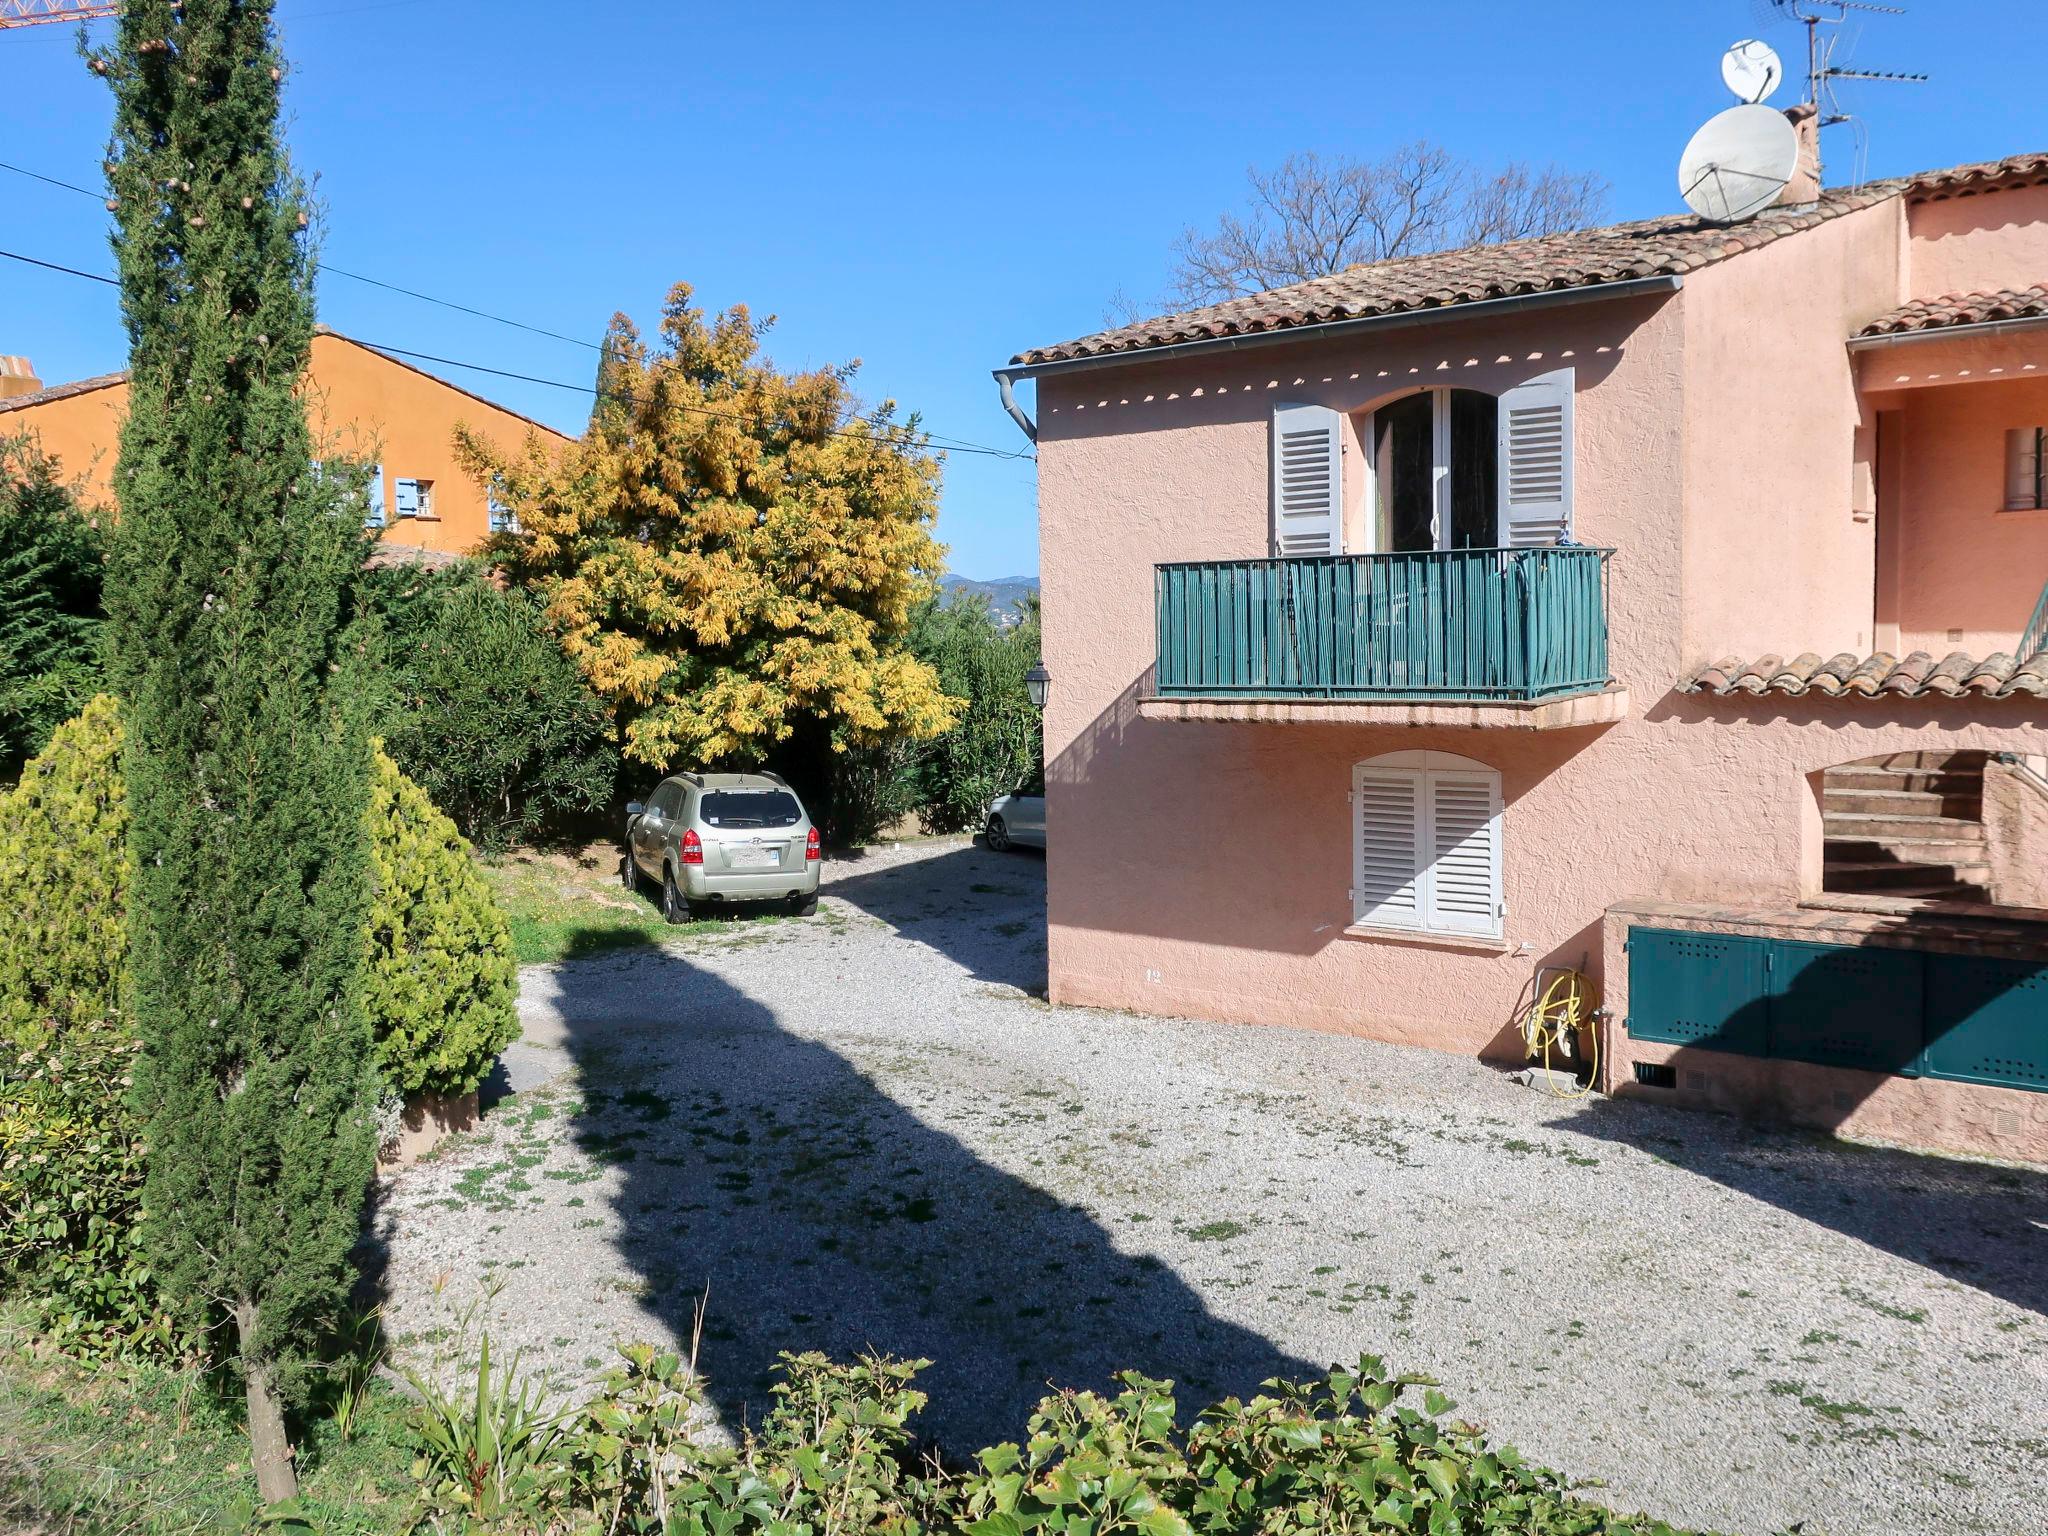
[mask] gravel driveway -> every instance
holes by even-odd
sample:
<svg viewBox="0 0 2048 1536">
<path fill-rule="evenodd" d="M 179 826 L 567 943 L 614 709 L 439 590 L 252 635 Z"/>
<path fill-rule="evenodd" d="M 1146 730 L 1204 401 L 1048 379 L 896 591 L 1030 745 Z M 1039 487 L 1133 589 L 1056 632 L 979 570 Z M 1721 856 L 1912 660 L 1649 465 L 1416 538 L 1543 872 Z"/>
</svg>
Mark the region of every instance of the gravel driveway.
<svg viewBox="0 0 2048 1536">
<path fill-rule="evenodd" d="M 1044 1004 L 1043 861 L 951 841 L 833 862 L 821 915 L 525 972 L 525 1038 L 506 1057 L 512 1089 L 481 1130 L 392 1182 L 381 1207 L 392 1333 L 422 1356 L 452 1310 L 495 1280 L 493 1337 L 566 1388 L 609 1362 L 611 1340 L 689 1335 L 693 1300 L 709 1285 L 702 1362 L 728 1424 L 757 1415 L 777 1348 L 928 1355 L 926 1431 L 955 1452 L 1016 1434 L 1044 1383 L 1096 1385 L 1116 1366 L 1177 1378 L 1186 1404 L 1369 1351 L 1440 1377 L 1468 1416 L 1542 1461 L 1609 1484 L 1603 1498 L 1686 1524 L 1762 1534 L 1804 1518 L 1808 1534 L 2048 1530 L 2048 1175 L 1827 1143 L 1649 1106 L 1550 1100 L 1466 1059 L 1323 1035 L 1055 1009 Z"/>
</svg>

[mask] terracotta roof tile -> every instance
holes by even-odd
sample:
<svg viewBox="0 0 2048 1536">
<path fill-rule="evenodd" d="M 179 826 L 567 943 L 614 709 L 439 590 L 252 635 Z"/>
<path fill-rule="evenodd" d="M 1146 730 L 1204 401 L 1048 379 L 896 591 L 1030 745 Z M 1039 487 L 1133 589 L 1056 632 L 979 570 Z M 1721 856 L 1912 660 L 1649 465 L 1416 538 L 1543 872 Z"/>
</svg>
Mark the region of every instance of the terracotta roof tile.
<svg viewBox="0 0 2048 1536">
<path fill-rule="evenodd" d="M 1952 294 L 1939 297 L 1914 300 L 1868 323 L 1857 334 L 1862 337 L 1909 333 L 2000 321 L 2048 317 L 2048 285 L 2035 285 L 2027 288 Z"/>
<path fill-rule="evenodd" d="M 1813 204 L 1769 208 L 1747 223 L 1718 226 L 1687 213 L 1529 239 L 1398 258 L 1356 266 L 1330 275 L 1017 353 L 1011 362 L 1023 366 L 1102 356 L 1189 341 L 1272 332 L 1337 321 L 1433 309 L 1542 292 L 1588 288 L 1646 277 L 1682 275 L 1902 194 L 1918 197 L 1952 196 L 2048 178 L 2048 153 L 2036 153 L 1823 192 Z"/>
<path fill-rule="evenodd" d="M 2048 182 L 2048 151 L 2024 153 L 1993 161 L 1975 163 L 1921 173 L 1909 179 L 1908 196 L 1915 201 L 1926 201 L 2018 186 Z"/>
<path fill-rule="evenodd" d="M 0 399 L 0 413 L 44 404 L 127 383 L 129 374 L 124 370 L 116 372 L 46 387 L 31 393 Z"/>
<path fill-rule="evenodd" d="M 1828 697 L 1853 696 L 1954 697 L 1965 693 L 2000 699 L 2018 696 L 2048 698 L 2048 650 L 2020 663 L 2012 653 L 1998 652 L 1980 659 L 1958 652 L 1937 661 L 1929 652 L 1916 651 L 1902 659 L 1880 652 L 1862 658 L 1843 652 L 1824 661 L 1814 652 L 1803 653 L 1788 663 L 1768 654 L 1748 663 L 1737 657 L 1725 657 L 1693 671 L 1679 683 L 1679 692 L 1718 695 L 1772 693 L 1797 697 L 1813 691 Z"/>
</svg>

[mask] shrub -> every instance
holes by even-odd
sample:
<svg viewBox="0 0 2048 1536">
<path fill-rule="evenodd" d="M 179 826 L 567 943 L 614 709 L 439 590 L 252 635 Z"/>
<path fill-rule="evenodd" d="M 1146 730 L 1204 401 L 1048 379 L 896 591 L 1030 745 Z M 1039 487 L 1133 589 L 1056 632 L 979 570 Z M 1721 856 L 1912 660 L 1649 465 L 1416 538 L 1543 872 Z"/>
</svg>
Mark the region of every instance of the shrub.
<svg viewBox="0 0 2048 1536">
<path fill-rule="evenodd" d="M 516 1006 L 517 974 L 509 928 L 454 825 L 382 751 L 376 752 L 370 809 L 375 885 L 369 930 L 370 956 L 364 979 L 365 1007 L 375 1029 L 375 1064 L 386 1087 L 405 1094 L 425 1089 L 455 1095 L 474 1091 L 500 1050 L 519 1034 Z"/>
<path fill-rule="evenodd" d="M 848 1365 L 814 1354 L 781 1356 L 771 1412 L 732 1449 L 695 1444 L 687 1432 L 703 1401 L 691 1366 L 638 1344 L 581 1409 L 564 1412 L 497 1461 L 478 1458 L 475 1427 L 515 1421 L 533 1394 L 511 1374 L 478 1377 L 474 1399 L 425 1394 L 422 1473 L 431 1505 L 448 1514 L 478 1514 L 471 1486 L 519 1489 L 494 1509 L 503 1529 L 675 1536 L 739 1536 L 743 1533 L 956 1533 L 961 1536 L 1358 1536 L 1367 1535 L 1680 1536 L 1664 1522 L 1618 1515 L 1575 1497 L 1557 1473 L 1527 1465 L 1510 1447 L 1490 1447 L 1475 1427 L 1446 1419 L 1456 1405 L 1420 1376 L 1394 1376 L 1377 1357 L 1302 1386 L 1273 1380 L 1248 1401 L 1226 1399 L 1182 1429 L 1171 1383 L 1126 1372 L 1113 1395 L 1068 1391 L 1044 1398 L 1028 1425 L 1028 1443 L 987 1449 L 957 1474 L 918 1458 L 908 1421 L 926 1400 L 911 1384 L 924 1363 L 870 1357 Z M 1420 1407 L 1402 1399 L 1421 1387 Z"/>
<path fill-rule="evenodd" d="M 930 831 L 945 832 L 977 827 L 990 801 L 1028 781 L 1042 762 L 1042 721 L 1029 699 L 1024 676 L 1037 658 L 1040 640 L 1036 605 L 1029 606 L 1023 622 L 1005 628 L 998 625 L 985 596 L 959 596 L 945 608 L 929 603 L 913 620 L 911 648 L 934 667 L 946 692 L 966 701 L 958 721 L 949 732 L 922 746 L 914 772 L 919 816 Z"/>
<path fill-rule="evenodd" d="M 118 1014 L 124 978 L 128 808 L 119 766 L 122 730 L 117 704 L 102 695 L 57 732 L 14 789 L 0 795 L 0 1165 L 0 1264 L 11 1288 L 34 1292 L 56 1332 L 89 1350 L 120 1350 L 169 1341 L 157 1322 L 147 1274 L 132 1254 L 143 1172 L 125 1083 L 134 1054 L 132 1025 Z M 518 1030 L 511 935 L 451 823 L 379 752 L 370 812 L 376 880 L 363 983 L 381 1081 L 392 1092 L 472 1090 Z"/>
<path fill-rule="evenodd" d="M 0 797 L 0 1037 L 35 1051 L 79 1024 L 112 1017 L 118 1005 L 125 942 L 124 923 L 129 879 L 126 796 L 118 765 L 120 725 L 116 702 L 105 696 L 94 699 L 78 717 L 58 727 L 44 751 L 26 765 L 20 783 Z"/>
<path fill-rule="evenodd" d="M 0 438 L 0 777 L 11 777 L 98 688 L 104 558 L 100 531 L 79 509 L 73 492 L 60 480 L 58 461 L 41 453 L 27 437 Z"/>
<path fill-rule="evenodd" d="M 167 1353 L 177 1341 L 133 1238 L 143 1183 L 141 1121 L 127 1102 L 126 1087 L 139 1045 L 116 1019 L 90 1018 L 73 1022 L 61 1038 L 38 1048 L 0 1040 L 0 1279 L 28 1295 L 40 1326 L 63 1346 L 85 1354 L 124 1355 Z"/>
<path fill-rule="evenodd" d="M 400 567 L 372 573 L 371 591 L 386 630 L 385 744 L 394 759 L 474 843 L 493 848 L 545 832 L 560 832 L 610 805 L 620 768 L 608 712 L 546 626 L 537 602 L 525 593 L 498 590 L 478 567 L 467 565 L 434 574 Z"/>
</svg>

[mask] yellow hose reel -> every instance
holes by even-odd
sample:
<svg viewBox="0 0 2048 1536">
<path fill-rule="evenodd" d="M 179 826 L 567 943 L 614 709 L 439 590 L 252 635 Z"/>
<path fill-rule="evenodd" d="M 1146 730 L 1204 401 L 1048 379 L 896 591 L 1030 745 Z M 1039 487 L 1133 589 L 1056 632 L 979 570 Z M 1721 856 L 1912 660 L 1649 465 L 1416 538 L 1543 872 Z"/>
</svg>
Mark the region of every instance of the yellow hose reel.
<svg viewBox="0 0 2048 1536">
<path fill-rule="evenodd" d="M 1520 1029 L 1532 1061 L 1540 1057 L 1545 1070 L 1544 1087 L 1555 1097 L 1570 1099 L 1587 1096 L 1598 1075 L 1600 1041 L 1595 1016 L 1598 1006 L 1597 991 L 1583 971 L 1565 967 L 1544 967 L 1538 971 L 1535 984 L 1536 999 L 1521 1018 Z M 1551 1057 L 1553 1050 L 1572 1054 L 1574 1033 L 1582 1035 L 1588 1042 L 1591 1072 L 1586 1084 L 1571 1092 L 1559 1092 L 1551 1086 Z"/>
</svg>

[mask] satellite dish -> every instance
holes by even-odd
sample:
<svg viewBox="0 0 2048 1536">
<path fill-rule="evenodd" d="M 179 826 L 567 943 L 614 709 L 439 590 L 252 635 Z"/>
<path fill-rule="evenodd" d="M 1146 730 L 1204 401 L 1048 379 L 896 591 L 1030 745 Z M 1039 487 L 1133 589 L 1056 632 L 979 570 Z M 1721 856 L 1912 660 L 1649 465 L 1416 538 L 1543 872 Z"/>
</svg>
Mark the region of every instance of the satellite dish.
<svg viewBox="0 0 2048 1536">
<path fill-rule="evenodd" d="M 1679 190 L 1687 205 L 1702 218 L 1718 223 L 1734 223 L 1749 219 L 1773 203 L 1788 184 L 1799 162 L 1798 134 L 1789 120 L 1776 109 L 1754 103 L 1731 107 L 1709 119 L 1694 135 L 1682 155 L 1678 173 Z"/>
<path fill-rule="evenodd" d="M 1760 103 L 1772 94 L 1783 79 L 1783 65 L 1777 53 L 1766 42 L 1751 39 L 1736 42 L 1724 55 L 1721 66 L 1722 79 L 1741 102 L 1751 104 Z"/>
</svg>

